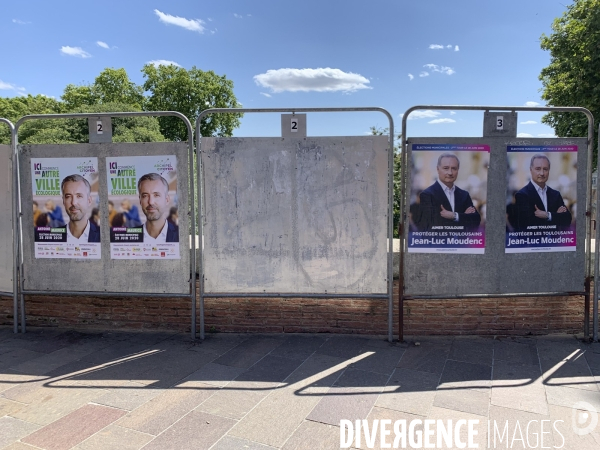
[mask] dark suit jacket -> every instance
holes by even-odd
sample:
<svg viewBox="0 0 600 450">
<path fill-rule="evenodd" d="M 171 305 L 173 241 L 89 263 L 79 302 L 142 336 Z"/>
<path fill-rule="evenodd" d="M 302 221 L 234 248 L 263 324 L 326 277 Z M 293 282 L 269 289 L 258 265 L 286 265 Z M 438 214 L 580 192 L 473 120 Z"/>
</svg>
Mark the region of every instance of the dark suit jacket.
<svg viewBox="0 0 600 450">
<path fill-rule="evenodd" d="M 474 229 L 478 227 L 481 221 L 479 212 L 468 214 L 464 213 L 467 208 L 474 206 L 471 198 L 468 192 L 455 186 L 454 200 L 455 206 L 454 211 L 458 213 L 458 222 L 450 219 L 443 218 L 440 214 L 442 204 L 447 211 L 452 211 L 450 203 L 440 184 L 436 182 L 420 193 L 420 218 L 415 222 L 420 231 L 430 230 L 432 226 L 442 226 L 461 225 L 468 229 Z"/>
<path fill-rule="evenodd" d="M 516 214 L 516 223 L 514 224 L 516 231 L 521 231 L 526 230 L 528 226 L 543 225 L 555 225 L 565 227 L 570 225 L 572 220 L 572 216 L 569 210 L 563 213 L 556 213 L 561 206 L 565 206 L 562 196 L 557 190 L 547 187 L 547 198 L 548 210 L 551 214 L 553 220 L 548 220 L 535 217 L 535 206 L 542 211 L 546 211 L 542 201 L 532 182 L 530 182 L 515 194 Z"/>
<path fill-rule="evenodd" d="M 90 231 L 88 237 L 88 242 L 100 242 L 100 229 L 98 225 L 92 220 L 89 220 L 90 227 Z"/>
<path fill-rule="evenodd" d="M 173 223 L 169 221 L 167 221 L 168 227 L 166 239 L 166 242 L 179 242 L 179 230 L 178 226 Z"/>
</svg>

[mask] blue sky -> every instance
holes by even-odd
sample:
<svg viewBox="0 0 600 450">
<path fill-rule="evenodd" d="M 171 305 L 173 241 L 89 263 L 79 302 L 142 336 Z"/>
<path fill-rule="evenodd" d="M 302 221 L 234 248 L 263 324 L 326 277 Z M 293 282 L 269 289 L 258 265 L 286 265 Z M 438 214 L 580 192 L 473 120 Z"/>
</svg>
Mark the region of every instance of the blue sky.
<svg viewBox="0 0 600 450">
<path fill-rule="evenodd" d="M 386 108 L 393 116 L 397 130 L 401 125 L 401 114 L 413 105 L 512 105 L 541 104 L 539 71 L 549 63 L 549 54 L 540 49 L 539 38 L 543 33 L 550 34 L 552 21 L 563 13 L 569 0 L 505 0 L 501 2 L 478 0 L 377 0 L 369 2 L 354 0 L 251 1 L 133 0 L 105 0 L 101 2 L 61 1 L 2 2 L 0 18 L 0 40 L 4 43 L 0 79 L 0 97 L 38 93 L 59 98 L 66 84 L 90 83 L 105 67 L 125 68 L 133 81 L 142 84 L 141 67 L 151 61 L 170 61 L 188 69 L 193 66 L 225 75 L 234 82 L 236 96 L 245 108 L 267 108 L 376 106 Z M 430 111 L 408 122 L 408 136 L 481 136 L 482 112 Z M 381 113 L 337 113 L 308 115 L 308 135 L 364 135 L 371 126 L 387 127 L 387 120 Z M 275 114 L 246 114 L 235 136 L 279 136 L 280 118 Z M 519 113 L 519 133 L 535 137 L 553 136 L 553 130 L 540 123 L 541 113 Z"/>
</svg>

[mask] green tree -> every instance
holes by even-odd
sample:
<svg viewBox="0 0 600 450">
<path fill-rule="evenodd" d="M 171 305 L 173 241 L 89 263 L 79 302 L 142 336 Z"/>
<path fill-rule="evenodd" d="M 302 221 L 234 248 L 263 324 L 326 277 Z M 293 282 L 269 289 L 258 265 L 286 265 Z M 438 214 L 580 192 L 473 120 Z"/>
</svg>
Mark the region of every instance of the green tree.
<svg viewBox="0 0 600 450">
<path fill-rule="evenodd" d="M 31 94 L 26 96 L 21 96 L 9 98 L 0 98 L 0 116 L 9 120 L 14 124 L 21 118 L 26 115 L 43 114 L 55 114 L 64 112 L 64 105 L 56 99 L 40 95 L 32 96 Z M 10 133 L 7 126 L 0 126 L 0 143 L 5 144 L 10 144 Z M 27 122 L 22 126 L 19 134 L 30 132 L 37 125 L 39 128 L 40 124 L 32 125 L 35 122 L 40 122 L 49 123 L 52 121 L 34 121 Z M 51 142 L 55 142 L 59 137 L 54 137 Z"/>
<path fill-rule="evenodd" d="M 185 115 L 195 127 L 195 121 L 203 110 L 211 108 L 239 108 L 240 106 L 233 92 L 233 82 L 224 76 L 217 75 L 212 71 L 202 71 L 194 66 L 189 70 L 173 65 L 163 65 L 155 66 L 147 63 L 142 70 L 145 78 L 143 89 L 149 94 L 145 107 L 147 111 L 177 111 Z M 231 136 L 234 129 L 239 126 L 241 114 L 220 114 L 207 117 L 201 123 L 201 136 Z M 187 129 L 182 121 L 176 118 L 162 116 L 159 120 L 161 125 L 161 131 L 168 140 L 182 141 L 187 140 Z"/>
<path fill-rule="evenodd" d="M 104 104 L 122 104 L 131 105 L 137 110 L 143 107 L 145 100 L 142 87 L 137 85 L 130 80 L 125 68 L 116 69 L 110 68 L 106 68 L 95 79 L 93 84 L 76 86 L 71 83 L 66 87 L 61 97 L 67 110 L 72 111 L 80 107 Z"/>
<path fill-rule="evenodd" d="M 395 137 L 394 152 L 394 168 L 393 172 L 394 174 L 393 187 L 394 191 L 393 202 L 393 238 L 399 238 L 398 229 L 401 214 L 400 210 L 401 192 L 400 178 L 401 172 L 401 153 L 398 143 L 401 139 L 401 134 L 399 134 Z M 379 128 L 375 126 L 371 126 L 370 131 L 372 135 L 389 135 L 389 128 Z"/>
<path fill-rule="evenodd" d="M 588 108 L 596 118 L 600 117 L 600 53 L 598 49 L 600 45 L 600 0 L 574 0 L 573 4 L 569 5 L 563 16 L 555 19 L 552 25 L 552 32 L 549 36 L 541 35 L 541 48 L 550 52 L 551 60 L 549 65 L 542 70 L 539 78 L 543 84 L 542 97 L 549 106 L 576 106 Z M 552 112 L 544 116 L 542 122 L 554 128 L 556 135 L 561 137 L 580 136 L 587 136 L 587 118 L 582 114 Z"/>
</svg>

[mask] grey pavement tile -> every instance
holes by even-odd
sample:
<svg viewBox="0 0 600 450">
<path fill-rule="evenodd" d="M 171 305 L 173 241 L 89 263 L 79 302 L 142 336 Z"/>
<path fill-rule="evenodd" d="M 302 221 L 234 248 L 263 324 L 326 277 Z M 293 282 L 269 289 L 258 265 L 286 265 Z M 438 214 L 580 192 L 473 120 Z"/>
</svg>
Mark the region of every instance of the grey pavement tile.
<svg viewBox="0 0 600 450">
<path fill-rule="evenodd" d="M 439 380 L 439 375 L 426 372 L 421 372 L 408 369 L 397 369 L 392 375 L 387 386 L 384 388 L 376 402 L 376 406 L 395 410 L 417 415 L 426 416 L 431 408 L 433 404 Z"/>
<path fill-rule="evenodd" d="M 360 354 L 362 348 L 370 341 L 366 338 L 350 336 L 331 336 L 316 351 L 319 354 L 349 359 L 354 357 Z"/>
<path fill-rule="evenodd" d="M 374 405 L 378 397 L 378 393 L 365 393 L 359 389 L 355 388 L 341 387 L 332 387 L 323 397 L 307 417 L 307 419 L 323 423 L 339 426 L 340 420 L 345 419 L 352 421 L 366 419 L 371 409 Z"/>
<path fill-rule="evenodd" d="M 4 371 L 13 367 L 21 364 L 27 361 L 33 360 L 40 357 L 45 355 L 45 353 L 24 349 L 17 348 L 12 350 L 5 353 L 0 354 L 0 371 Z"/>
<path fill-rule="evenodd" d="M 536 346 L 528 344 L 516 342 L 512 340 L 494 340 L 494 360 L 501 360 L 519 363 L 529 365 L 539 364 L 539 361 Z"/>
<path fill-rule="evenodd" d="M 366 346 L 361 349 L 361 352 L 373 352 L 373 353 L 351 364 L 351 367 L 358 369 L 390 375 L 394 371 L 398 363 L 404 352 L 404 349 L 398 346 L 385 348 L 381 347 Z"/>
<path fill-rule="evenodd" d="M 226 386 L 202 403 L 197 409 L 209 413 L 238 420 L 244 417 L 250 411 L 265 397 L 269 394 L 269 390 L 236 389 Z"/>
<path fill-rule="evenodd" d="M 215 444 L 210 450 L 272 450 L 275 448 L 273 447 L 254 442 L 245 439 L 237 438 L 232 436 L 226 435 Z"/>
<path fill-rule="evenodd" d="M 298 428 L 282 448 L 282 450 L 331 450 L 340 448 L 340 427 L 306 420 Z"/>
<path fill-rule="evenodd" d="M 326 340 L 326 338 L 318 336 L 313 336 L 293 335 L 285 338 L 282 343 L 271 351 L 270 356 L 274 356 L 285 357 L 291 359 L 298 359 L 302 361 L 306 360 L 311 355 L 319 349 Z"/>
<path fill-rule="evenodd" d="M 9 370 L 5 371 L 0 371 L 0 393 L 3 393 L 7 391 L 18 387 L 19 386 L 35 383 L 43 382 L 47 377 L 25 374 L 19 373 Z"/>
<path fill-rule="evenodd" d="M 0 448 L 3 448 L 24 437 L 34 432 L 40 428 L 40 425 L 34 424 L 11 417 L 6 416 L 0 418 Z"/>
<path fill-rule="evenodd" d="M 252 335 L 235 347 L 237 349 L 253 353 L 267 354 L 282 344 L 284 340 L 284 337 L 280 335 Z"/>
<path fill-rule="evenodd" d="M 315 354 L 303 363 L 286 381 L 285 388 L 274 390 L 267 396 L 238 423 L 228 434 L 280 448 L 292 434 L 319 401 L 338 376 L 337 363 L 344 359 Z"/>
<path fill-rule="evenodd" d="M 334 384 L 335 386 L 356 388 L 363 392 L 381 392 L 386 385 L 389 379 L 389 375 L 349 368 L 338 378 Z"/>
<path fill-rule="evenodd" d="M 180 382 L 179 387 L 190 387 L 198 382 L 215 386 L 222 387 L 226 385 L 242 373 L 245 369 L 213 363 L 208 363 L 193 373 L 188 376 Z"/>
<path fill-rule="evenodd" d="M 86 388 L 80 388 L 40 388 L 31 398 L 31 403 L 17 412 L 13 414 L 13 417 L 33 423 L 43 425 L 47 425 L 67 415 L 107 393 L 104 389 Z"/>
<path fill-rule="evenodd" d="M 451 347 L 450 342 L 438 341 L 431 342 L 425 341 L 419 346 L 410 346 L 406 349 L 397 366 L 399 368 L 442 374 Z"/>
<path fill-rule="evenodd" d="M 125 414 L 125 411 L 98 405 L 86 405 L 66 416 L 44 427 L 24 438 L 21 440 L 25 443 L 50 450 L 67 450 L 78 444 L 109 425 L 117 420 Z"/>
<path fill-rule="evenodd" d="M 558 445 L 553 441 L 552 428 L 549 415 L 542 415 L 524 411 L 496 406 L 492 405 L 489 412 L 490 448 L 508 449 L 553 448 Z M 541 446 L 542 421 L 547 421 L 543 423 L 544 429 L 543 443 L 544 447 Z M 535 438 L 540 439 L 536 445 Z M 529 423 L 529 433 L 527 429 Z"/>
<path fill-rule="evenodd" d="M 120 426 L 156 436 L 164 431 L 215 393 L 213 386 L 206 385 L 204 389 L 199 388 L 190 390 L 184 389 L 171 389 L 166 391 L 128 414 L 116 424 Z"/>
<path fill-rule="evenodd" d="M 27 405 L 0 397 L 0 417 L 7 415 L 12 415 L 23 409 Z"/>
<path fill-rule="evenodd" d="M 585 390 L 562 386 L 554 386 L 546 385 L 545 388 L 548 403 L 553 405 L 571 407 L 576 403 L 581 401 L 589 403 L 598 411 L 600 411 L 600 392 L 589 391 Z"/>
<path fill-rule="evenodd" d="M 71 362 L 76 361 L 86 356 L 95 351 L 92 345 L 71 345 L 53 352 L 29 360 L 14 366 L 12 370 L 22 373 L 37 375 L 43 375 L 51 371 Z"/>
<path fill-rule="evenodd" d="M 565 359 L 544 358 L 540 358 L 540 362 L 546 384 L 556 386 L 568 386 L 573 388 L 594 391 L 598 391 L 597 383 L 588 364 L 587 359 L 581 351 L 577 351 L 577 353 Z"/>
<path fill-rule="evenodd" d="M 183 450 L 187 449 L 194 450 L 208 449 L 218 441 L 235 423 L 235 421 L 227 418 L 212 415 L 199 411 L 192 411 L 159 436 L 143 448 L 146 450 Z"/>
<path fill-rule="evenodd" d="M 251 352 L 235 347 L 213 361 L 212 362 L 219 364 L 246 369 L 252 366 L 266 355 L 263 353 L 255 353 Z"/>
<path fill-rule="evenodd" d="M 592 411 L 586 411 L 589 418 L 581 423 L 579 423 L 579 414 L 584 411 L 575 411 L 571 408 L 553 405 L 549 405 L 549 414 L 551 422 L 550 430 L 552 431 L 554 445 L 559 448 L 583 450 L 597 450 L 599 447 L 599 443 L 594 437 L 600 437 L 600 427 L 598 427 L 589 434 L 579 435 L 574 431 L 574 425 L 581 430 L 590 425 Z M 596 413 L 596 420 L 600 420 L 600 414 Z"/>
<path fill-rule="evenodd" d="M 249 338 L 251 335 L 228 333 L 219 333 L 213 334 L 209 333 L 205 335 L 205 340 L 196 340 L 190 350 L 194 351 L 207 351 L 221 355 L 234 348 Z"/>
<path fill-rule="evenodd" d="M 443 371 L 440 382 L 440 387 L 445 389 L 450 388 L 489 389 L 491 385 L 492 367 L 484 364 L 476 364 L 458 361 L 448 360 Z"/>
<path fill-rule="evenodd" d="M 464 412 L 451 410 L 433 406 L 426 419 L 430 420 L 441 421 L 445 428 L 449 428 L 449 424 L 455 426 L 459 420 L 463 420 L 467 421 L 467 426 L 460 427 L 459 436 L 460 443 L 465 445 L 457 446 L 457 442 L 454 436 L 452 446 L 446 446 L 442 440 L 442 448 L 454 449 L 463 448 L 468 448 L 468 423 L 472 420 L 473 428 L 477 434 L 472 436 L 474 445 L 479 446 L 475 448 L 487 449 L 487 428 L 488 422 L 486 416 L 481 416 Z M 430 441 L 435 442 L 433 438 Z"/>
<path fill-rule="evenodd" d="M 108 392 L 95 400 L 94 403 L 130 411 L 135 409 L 164 392 L 162 389 L 151 388 L 139 383 L 133 382 L 128 382 L 120 387 L 109 390 Z"/>
<path fill-rule="evenodd" d="M 37 447 L 31 446 L 18 441 L 8 446 L 3 448 L 3 450 L 39 450 L 39 448 Z"/>
<path fill-rule="evenodd" d="M 548 407 L 546 397 L 546 393 L 543 382 L 539 365 L 525 365 L 503 361 L 497 361 L 494 366 L 491 399 L 491 404 L 498 406 L 516 409 L 546 415 L 548 414 Z"/>
<path fill-rule="evenodd" d="M 292 387 L 271 392 L 253 409 L 247 415 L 241 419 L 229 433 L 230 435 L 275 447 L 281 447 L 317 404 L 321 397 L 314 395 L 299 395 Z"/>
<path fill-rule="evenodd" d="M 596 353 L 586 348 L 584 355 L 588 365 L 593 375 L 597 377 L 600 376 L 600 353 Z"/>
<path fill-rule="evenodd" d="M 290 375 L 302 362 L 298 360 L 278 357 L 268 355 L 247 370 L 241 373 L 235 380 L 236 386 L 241 386 L 263 388 L 275 387 Z"/>
<path fill-rule="evenodd" d="M 489 407 L 490 397 L 489 393 L 485 393 L 469 389 L 451 389 L 449 390 L 438 390 L 434 399 L 433 405 L 437 407 L 468 413 L 481 416 L 487 416 Z"/>
<path fill-rule="evenodd" d="M 448 358 L 452 360 L 478 364 L 492 365 L 494 350 L 494 339 L 478 338 L 462 338 L 458 337 L 453 340 L 450 352 Z"/>
<path fill-rule="evenodd" d="M 131 450 L 139 450 L 150 441 L 154 438 L 154 436 L 118 426 L 113 424 L 105 428 L 74 447 L 73 450 L 87 450 L 108 449 Z"/>
</svg>

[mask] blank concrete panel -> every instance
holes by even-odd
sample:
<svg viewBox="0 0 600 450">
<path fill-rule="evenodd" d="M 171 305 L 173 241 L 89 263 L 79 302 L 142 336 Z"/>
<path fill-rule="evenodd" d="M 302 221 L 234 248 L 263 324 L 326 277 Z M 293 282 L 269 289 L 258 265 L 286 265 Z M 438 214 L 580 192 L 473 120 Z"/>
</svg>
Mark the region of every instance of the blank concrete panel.
<svg viewBox="0 0 600 450">
<path fill-rule="evenodd" d="M 13 254 L 12 215 L 12 197 L 13 193 L 12 182 L 11 147 L 7 145 L 0 145 L 0 211 L 3 211 L 0 215 L 0 247 L 0 292 L 12 293 L 13 289 L 13 268 L 15 261 Z"/>
<path fill-rule="evenodd" d="M 204 269 L 206 294 L 220 292 L 253 293 L 387 293 L 388 142 L 385 136 L 364 137 L 326 137 L 299 139 L 265 138 L 202 138 L 202 158 L 204 178 Z"/>
<path fill-rule="evenodd" d="M 114 143 L 47 145 L 20 145 L 20 180 L 23 209 L 23 236 L 24 286 L 26 290 L 161 293 L 188 294 L 190 290 L 190 258 L 189 241 L 184 230 L 189 230 L 189 215 L 185 213 L 189 210 L 189 177 L 188 152 L 186 143 Z M 108 156 L 147 156 L 151 155 L 177 155 L 177 190 L 178 196 L 181 260 L 122 260 L 110 259 L 110 232 L 108 222 L 108 210 L 106 160 Z M 98 260 L 68 259 L 35 259 L 34 254 L 34 232 L 32 212 L 32 185 L 31 158 L 62 158 L 80 157 L 97 157 L 99 170 L 99 196 L 101 251 L 102 258 Z"/>
</svg>

